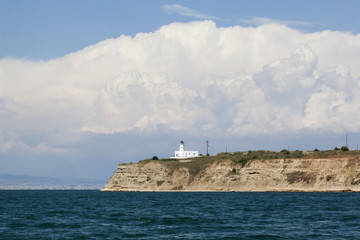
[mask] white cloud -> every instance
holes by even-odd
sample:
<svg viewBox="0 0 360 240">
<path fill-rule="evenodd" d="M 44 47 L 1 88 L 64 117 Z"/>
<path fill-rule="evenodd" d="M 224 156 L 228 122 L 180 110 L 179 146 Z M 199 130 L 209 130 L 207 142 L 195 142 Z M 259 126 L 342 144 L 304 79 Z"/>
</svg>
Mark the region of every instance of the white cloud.
<svg viewBox="0 0 360 240">
<path fill-rule="evenodd" d="M 259 17 L 253 16 L 252 17 L 241 19 L 239 19 L 239 22 L 255 26 L 260 26 L 266 24 L 281 24 L 289 26 L 309 26 L 317 24 L 317 23 L 310 22 L 304 21 L 300 21 L 284 20 L 280 20 L 263 17 Z"/>
<path fill-rule="evenodd" d="M 84 126 L 83 130 L 88 130 L 98 132 L 112 133 L 116 131 L 120 132 L 137 129 L 148 131 L 152 131 L 156 130 L 157 126 L 164 124 L 170 129 L 177 130 L 185 130 L 196 124 L 198 120 L 196 116 L 202 113 L 201 109 L 193 103 L 194 99 L 197 95 L 195 90 L 185 88 L 165 74 L 152 74 L 140 73 L 134 70 L 120 75 L 101 89 L 94 102 L 95 107 L 94 112 L 88 126 Z"/>
<path fill-rule="evenodd" d="M 35 152 L 51 151 L 60 153 L 63 149 L 55 147 L 81 138 L 82 132 L 107 133 L 137 131 L 143 133 L 151 133 L 162 131 L 173 133 L 191 133 L 195 135 L 220 136 L 230 135 L 235 136 L 260 133 L 299 132 L 305 129 L 311 129 L 315 131 L 340 133 L 345 131 L 360 132 L 359 86 L 360 68 L 360 36 L 347 33 L 327 31 L 307 34 L 280 24 L 272 24 L 255 27 L 235 27 L 219 28 L 211 20 L 187 23 L 175 23 L 164 26 L 154 32 L 138 34 L 134 37 L 124 36 L 106 40 L 64 57 L 43 62 L 5 58 L 0 60 L 0 132 L 14 133 L 12 138 L 0 134 L 1 151 L 6 151 L 22 144 L 32 147 Z M 35 136 L 38 140 L 32 144 L 27 143 L 28 136 Z"/>
<path fill-rule="evenodd" d="M 165 10 L 167 13 L 172 14 L 176 14 L 193 17 L 200 19 L 216 20 L 217 18 L 213 16 L 207 15 L 192 9 L 182 6 L 178 4 L 167 4 L 169 5 L 164 5 L 160 7 Z"/>
</svg>

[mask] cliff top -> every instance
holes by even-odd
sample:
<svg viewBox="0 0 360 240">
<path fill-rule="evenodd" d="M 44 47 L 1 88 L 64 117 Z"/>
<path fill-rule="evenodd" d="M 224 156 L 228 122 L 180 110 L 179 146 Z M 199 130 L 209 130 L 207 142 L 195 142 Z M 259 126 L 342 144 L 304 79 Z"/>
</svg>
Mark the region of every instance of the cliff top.
<svg viewBox="0 0 360 240">
<path fill-rule="evenodd" d="M 354 158 L 360 156 L 360 150 L 355 150 L 351 151 L 338 149 L 330 150 L 320 151 L 316 149 L 313 151 L 302 151 L 298 150 L 294 151 L 289 151 L 284 149 L 279 152 L 263 150 L 240 152 L 223 152 L 218 154 L 214 156 L 202 156 L 193 158 L 189 158 L 185 160 L 177 159 L 162 159 L 154 160 L 155 156 L 153 159 L 145 159 L 138 162 L 140 164 L 145 164 L 153 161 L 158 162 L 163 165 L 169 168 L 173 168 L 186 167 L 196 172 L 207 167 L 211 163 L 215 161 L 229 160 L 244 167 L 249 161 L 254 160 L 286 159 L 304 159 L 345 158 Z"/>
</svg>

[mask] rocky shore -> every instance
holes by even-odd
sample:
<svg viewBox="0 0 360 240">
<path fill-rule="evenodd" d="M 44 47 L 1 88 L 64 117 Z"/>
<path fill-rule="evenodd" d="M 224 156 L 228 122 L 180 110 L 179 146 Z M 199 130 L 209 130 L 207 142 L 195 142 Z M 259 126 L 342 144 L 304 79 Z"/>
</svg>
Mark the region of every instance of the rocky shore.
<svg viewBox="0 0 360 240">
<path fill-rule="evenodd" d="M 360 154 L 356 151 L 349 153 L 335 152 L 328 154 L 318 154 L 296 155 L 288 155 L 283 158 L 267 159 L 247 159 L 238 153 L 224 154 L 213 157 L 203 157 L 195 158 L 190 161 L 172 160 L 144 160 L 134 164 L 119 164 L 116 170 L 102 191 L 310 191 L 317 191 L 321 192 L 328 191 L 360 191 Z M 276 156 L 267 154 L 269 157 Z"/>
</svg>

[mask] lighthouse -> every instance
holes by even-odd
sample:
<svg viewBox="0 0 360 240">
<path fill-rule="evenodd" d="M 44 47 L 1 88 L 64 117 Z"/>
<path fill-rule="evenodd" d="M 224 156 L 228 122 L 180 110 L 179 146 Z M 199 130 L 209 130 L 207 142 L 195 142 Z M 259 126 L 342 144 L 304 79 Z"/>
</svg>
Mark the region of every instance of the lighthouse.
<svg viewBox="0 0 360 240">
<path fill-rule="evenodd" d="M 173 158 L 180 159 L 187 158 L 198 157 L 199 155 L 198 151 L 185 151 L 185 145 L 184 141 L 180 141 L 179 150 L 180 151 L 175 151 L 175 156 L 170 158 Z"/>
<path fill-rule="evenodd" d="M 181 141 L 180 144 L 179 148 L 179 152 L 182 153 L 186 150 L 185 149 L 184 141 Z"/>
</svg>

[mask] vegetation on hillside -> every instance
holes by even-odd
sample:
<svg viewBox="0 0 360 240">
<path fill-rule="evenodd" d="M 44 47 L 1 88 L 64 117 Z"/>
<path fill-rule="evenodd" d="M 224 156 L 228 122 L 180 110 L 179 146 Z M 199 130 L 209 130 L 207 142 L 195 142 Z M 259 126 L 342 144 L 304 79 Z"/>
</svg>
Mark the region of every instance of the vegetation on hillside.
<svg viewBox="0 0 360 240">
<path fill-rule="evenodd" d="M 243 164 L 249 160 L 257 160 L 278 159 L 301 158 L 317 158 L 330 157 L 332 158 L 337 157 L 354 156 L 360 154 L 360 151 L 355 150 L 351 152 L 347 146 L 342 146 L 341 149 L 337 148 L 337 147 L 332 150 L 325 150 L 321 151 L 315 148 L 313 151 L 302 151 L 298 150 L 294 151 L 288 151 L 287 149 L 283 149 L 278 152 L 273 151 L 261 150 L 254 151 L 250 150 L 245 152 L 223 152 L 213 156 L 203 156 L 192 158 L 188 158 L 188 160 L 192 160 L 192 162 L 203 162 L 203 160 L 210 162 L 213 160 L 229 159 L 237 163 Z M 172 158 L 159 158 L 155 156 L 150 159 L 141 160 L 139 163 L 146 163 L 153 160 L 157 160 L 160 162 L 182 162 L 178 159 Z"/>
<path fill-rule="evenodd" d="M 285 149 L 284 149 L 279 152 L 269 151 L 260 150 L 256 151 L 252 151 L 250 150 L 246 152 L 221 153 L 215 156 L 219 159 L 229 159 L 236 163 L 237 163 L 241 164 L 243 168 L 249 160 L 257 160 L 276 159 L 297 158 L 301 158 L 305 156 L 303 151 L 289 151 Z"/>
<path fill-rule="evenodd" d="M 349 151 L 347 147 L 342 147 L 341 149 L 337 148 L 333 150 L 328 150 L 322 151 L 315 149 L 312 151 L 302 151 L 298 150 L 294 151 L 289 151 L 285 149 L 278 152 L 261 150 L 255 151 L 250 150 L 245 152 L 223 152 L 218 154 L 214 156 L 203 156 L 192 158 L 186 159 L 185 161 L 177 159 L 170 158 L 166 159 L 162 159 L 155 156 L 151 158 L 143 160 L 138 163 L 143 164 L 153 161 L 159 162 L 161 164 L 167 167 L 171 172 L 175 170 L 183 167 L 189 169 L 190 177 L 192 178 L 198 174 L 203 170 L 207 168 L 207 166 L 215 161 L 227 160 L 231 160 L 235 165 L 239 164 L 243 168 L 249 161 L 256 160 L 283 159 L 287 159 L 304 158 L 308 159 L 315 158 L 336 158 L 356 156 L 360 156 L 360 151 Z M 299 176 L 294 176 L 289 176 L 290 180 L 295 179 Z M 236 168 L 233 167 L 232 174 L 236 174 Z"/>
</svg>

